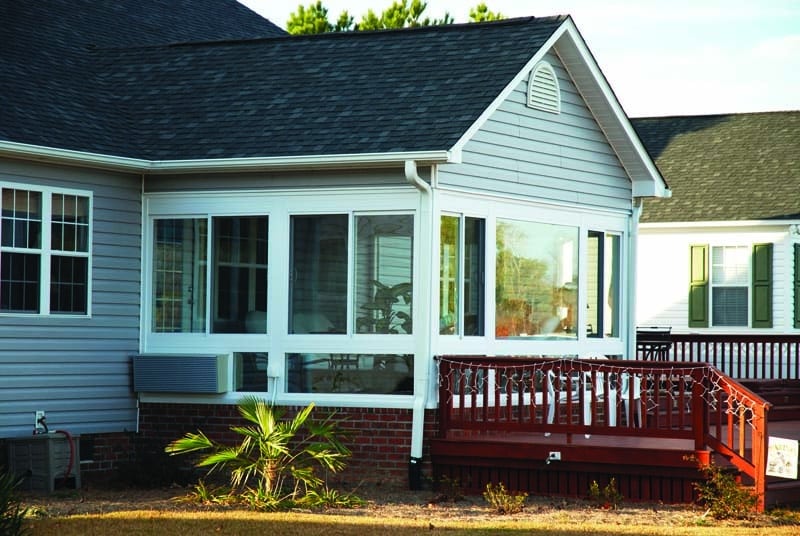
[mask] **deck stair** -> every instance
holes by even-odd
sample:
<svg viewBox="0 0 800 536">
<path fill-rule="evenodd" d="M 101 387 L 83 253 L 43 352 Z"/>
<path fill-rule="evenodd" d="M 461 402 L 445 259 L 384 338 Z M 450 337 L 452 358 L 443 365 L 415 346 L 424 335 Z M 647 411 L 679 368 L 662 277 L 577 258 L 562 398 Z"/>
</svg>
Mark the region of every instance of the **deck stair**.
<svg viewBox="0 0 800 536">
<path fill-rule="evenodd" d="M 760 396 L 772 404 L 769 414 L 769 422 L 793 420 L 793 421 L 800 420 L 800 380 L 785 380 L 740 380 L 740 383 Z"/>
</svg>

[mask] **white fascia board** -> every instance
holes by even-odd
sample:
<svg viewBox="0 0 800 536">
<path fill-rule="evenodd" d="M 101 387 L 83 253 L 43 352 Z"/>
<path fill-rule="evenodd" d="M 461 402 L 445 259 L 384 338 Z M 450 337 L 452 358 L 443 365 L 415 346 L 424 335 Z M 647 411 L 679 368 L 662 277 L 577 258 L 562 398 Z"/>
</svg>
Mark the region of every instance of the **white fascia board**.
<svg viewBox="0 0 800 536">
<path fill-rule="evenodd" d="M 559 41 L 562 36 L 569 39 L 568 44 L 572 45 L 582 61 L 578 63 L 564 60 L 563 54 L 559 54 L 565 67 L 569 72 L 583 97 L 632 180 L 633 184 L 633 197 L 671 197 L 671 192 L 668 188 L 665 181 L 635 131 L 617 98 L 570 16 L 559 30 Z M 582 69 L 589 75 L 588 80 L 592 85 L 586 86 L 586 77 L 577 75 L 576 69 Z M 606 120 L 606 114 L 598 113 L 598 106 L 605 106 L 611 112 Z M 612 130 L 621 130 L 621 135 L 612 134 Z M 644 172 L 644 176 L 635 171 L 638 167 Z M 594 99 L 590 93 L 598 94 Z"/>
<path fill-rule="evenodd" d="M 800 219 L 789 219 L 785 220 L 744 220 L 712 221 L 672 222 L 664 222 L 642 223 L 639 224 L 640 229 L 644 230 L 651 229 L 674 229 L 678 230 L 685 229 L 712 228 L 731 228 L 760 227 L 788 227 L 794 225 L 800 225 Z"/>
<path fill-rule="evenodd" d="M 155 161 L 18 143 L 5 141 L 0 141 L 0 156 L 71 165 L 76 165 L 123 171 L 154 174 L 163 173 L 220 172 L 300 168 L 340 168 L 370 166 L 404 166 L 406 161 L 413 160 L 423 165 L 458 161 L 461 153 L 452 151 L 423 151 L 409 152 L 295 156 L 222 159 L 170 160 Z"/>
</svg>

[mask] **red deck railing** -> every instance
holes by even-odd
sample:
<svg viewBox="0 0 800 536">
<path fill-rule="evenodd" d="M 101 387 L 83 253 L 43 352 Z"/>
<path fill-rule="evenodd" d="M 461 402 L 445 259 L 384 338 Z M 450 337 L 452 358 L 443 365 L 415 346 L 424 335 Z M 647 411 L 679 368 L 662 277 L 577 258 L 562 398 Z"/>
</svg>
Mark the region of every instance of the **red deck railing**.
<svg viewBox="0 0 800 536">
<path fill-rule="evenodd" d="M 439 433 L 441 438 L 453 434 L 540 433 L 544 434 L 563 433 L 571 443 L 572 434 L 650 437 L 691 440 L 694 452 L 707 461 L 712 451 L 723 455 L 744 474 L 752 479 L 762 507 L 764 503 L 766 460 L 768 403 L 707 363 L 674 363 L 620 360 L 581 360 L 577 359 L 467 356 L 444 356 L 439 358 Z"/>
</svg>

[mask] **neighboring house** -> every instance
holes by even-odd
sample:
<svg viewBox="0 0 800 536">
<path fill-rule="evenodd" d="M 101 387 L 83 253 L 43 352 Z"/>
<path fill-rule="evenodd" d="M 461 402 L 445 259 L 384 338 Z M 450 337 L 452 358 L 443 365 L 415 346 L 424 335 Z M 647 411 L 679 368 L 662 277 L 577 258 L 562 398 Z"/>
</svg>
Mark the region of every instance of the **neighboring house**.
<svg viewBox="0 0 800 536">
<path fill-rule="evenodd" d="M 22 4 L 3 2 L 0 57 L 0 182 L 3 204 L 0 267 L 0 437 L 31 434 L 35 410 L 47 410 L 49 425 L 95 439 L 95 461 L 105 437 L 121 441 L 129 431 L 162 443 L 192 429 L 221 434 L 235 420 L 234 404 L 246 393 L 261 394 L 276 404 L 296 407 L 310 402 L 338 412 L 356 435 L 352 468 L 372 478 L 406 475 L 408 461 L 423 458 L 425 438 L 435 420 L 437 370 L 434 356 L 444 354 L 540 355 L 630 355 L 634 343 L 632 278 L 639 199 L 670 194 L 569 16 L 534 18 L 396 31 L 291 37 L 232 2 L 198 1 L 180 4 L 143 0 L 138 3 L 50 1 Z M 108 17 L 120 26 L 103 26 Z"/>
<path fill-rule="evenodd" d="M 672 198 L 646 202 L 639 231 L 637 299 L 637 324 L 644 326 L 670 326 L 674 332 L 796 334 L 800 328 L 800 199 L 800 111 L 680 117 L 644 118 L 631 121 L 674 193 Z"/>
</svg>

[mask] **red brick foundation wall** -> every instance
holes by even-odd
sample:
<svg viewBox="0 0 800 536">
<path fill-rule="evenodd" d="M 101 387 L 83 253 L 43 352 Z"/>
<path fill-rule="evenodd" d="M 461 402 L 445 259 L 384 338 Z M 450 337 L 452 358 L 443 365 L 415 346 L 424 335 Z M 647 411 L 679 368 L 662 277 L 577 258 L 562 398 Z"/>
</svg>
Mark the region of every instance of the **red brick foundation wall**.
<svg viewBox="0 0 800 536">
<path fill-rule="evenodd" d="M 347 435 L 344 441 L 353 454 L 344 472 L 331 478 L 330 482 L 354 486 L 361 484 L 384 485 L 396 487 L 408 487 L 412 418 L 412 411 L 408 409 L 317 407 L 311 417 L 321 418 L 333 413 L 335 422 Z M 171 441 L 187 433 L 200 430 L 216 441 L 231 443 L 239 441 L 238 435 L 230 431 L 230 426 L 244 424 L 236 407 L 231 405 L 141 403 L 140 408 L 140 439 L 154 443 L 161 448 Z M 424 438 L 430 438 L 435 432 L 435 410 L 426 410 Z M 427 441 L 423 441 L 422 476 L 430 476 L 430 466 Z M 301 407 L 286 407 L 286 416 L 292 416 Z"/>
</svg>

